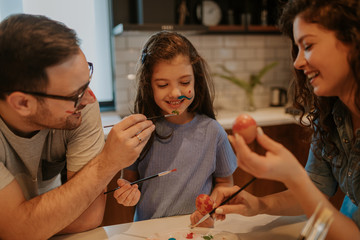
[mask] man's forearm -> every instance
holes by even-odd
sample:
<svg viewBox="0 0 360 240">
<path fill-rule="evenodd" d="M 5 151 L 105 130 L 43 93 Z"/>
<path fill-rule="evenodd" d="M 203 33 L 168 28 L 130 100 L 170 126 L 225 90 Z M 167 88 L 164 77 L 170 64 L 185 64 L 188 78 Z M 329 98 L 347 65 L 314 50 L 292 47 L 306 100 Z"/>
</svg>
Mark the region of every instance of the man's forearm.
<svg viewBox="0 0 360 240">
<path fill-rule="evenodd" d="M 104 190 L 100 194 L 86 210 L 73 222 L 60 232 L 57 234 L 73 233 L 80 232 L 95 228 L 99 226 L 102 222 L 104 214 L 106 202 L 106 195 L 103 194 Z M 76 172 L 67 171 L 67 179 L 70 179 L 75 176 Z"/>
<path fill-rule="evenodd" d="M 70 180 L 65 184 L 51 191 L 27 201 L 21 203 L 15 213 L 16 215 L 11 217 L 18 220 L 10 227 L 13 228 L 14 237 L 21 239 L 25 239 L 30 236 L 34 239 L 46 239 L 59 232 L 77 219 L 94 201 L 103 191 L 112 178 L 118 170 L 116 169 L 111 169 L 101 164 L 100 155 L 90 162 Z"/>
</svg>

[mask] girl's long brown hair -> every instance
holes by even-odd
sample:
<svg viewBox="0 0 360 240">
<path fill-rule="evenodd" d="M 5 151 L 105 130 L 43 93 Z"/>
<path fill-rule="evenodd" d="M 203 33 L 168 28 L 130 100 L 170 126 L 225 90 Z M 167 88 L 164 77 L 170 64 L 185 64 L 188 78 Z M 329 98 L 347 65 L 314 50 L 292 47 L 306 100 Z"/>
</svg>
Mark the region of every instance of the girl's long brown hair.
<svg viewBox="0 0 360 240">
<path fill-rule="evenodd" d="M 206 115 L 215 120 L 215 115 L 213 106 L 214 94 L 214 88 L 212 78 L 206 61 L 200 56 L 195 48 L 189 40 L 179 33 L 167 31 L 162 31 L 152 35 L 145 44 L 142 50 L 138 65 L 137 78 L 137 92 L 133 112 L 136 113 L 141 113 L 148 117 L 156 116 L 162 114 L 160 109 L 155 102 L 151 82 L 154 66 L 161 61 L 170 61 L 179 55 L 182 55 L 188 57 L 192 66 L 195 80 L 194 88 L 196 94 L 193 101 L 187 110 L 189 112 Z M 151 146 L 154 139 L 154 134 L 160 138 L 166 138 L 170 136 L 161 136 L 155 131 L 145 147 L 140 157 L 140 159 L 144 157 Z"/>
</svg>

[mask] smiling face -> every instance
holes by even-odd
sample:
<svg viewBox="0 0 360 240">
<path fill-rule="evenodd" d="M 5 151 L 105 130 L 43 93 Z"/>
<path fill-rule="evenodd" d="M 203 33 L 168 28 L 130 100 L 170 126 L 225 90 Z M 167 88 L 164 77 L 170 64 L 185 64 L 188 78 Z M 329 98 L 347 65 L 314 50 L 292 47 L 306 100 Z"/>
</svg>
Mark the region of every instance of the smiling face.
<svg viewBox="0 0 360 240">
<path fill-rule="evenodd" d="M 28 123 L 36 124 L 38 128 L 72 129 L 78 128 L 82 120 L 81 111 L 87 104 L 95 103 L 96 99 L 90 88 L 86 86 L 89 80 L 89 66 L 83 53 L 79 51 L 79 54 L 73 56 L 63 63 L 45 69 L 49 79 L 49 84 L 46 91 L 47 94 L 66 96 L 76 96 L 85 91 L 77 108 L 74 107 L 74 102 L 72 101 L 62 100 L 49 98 L 45 98 L 40 101 L 35 114 L 28 117 Z"/>
<path fill-rule="evenodd" d="M 308 23 L 302 19 L 300 15 L 295 18 L 293 26 L 294 39 L 296 44 L 298 47 L 298 54 L 294 62 L 294 67 L 299 70 L 302 70 L 307 77 L 314 89 L 314 93 L 318 96 L 337 96 L 341 99 L 347 98 L 354 86 L 355 81 L 351 73 L 348 61 L 348 54 L 350 48 L 337 39 L 334 32 L 321 28 L 318 24 Z"/>
<path fill-rule="evenodd" d="M 164 115 L 176 110 L 179 112 L 179 116 L 167 118 L 167 120 L 173 122 L 181 124 L 191 121 L 194 115 L 186 110 L 194 100 L 195 96 L 194 86 L 195 82 L 193 70 L 188 57 L 182 55 L 178 55 L 169 61 L 159 61 L 154 67 L 151 82 L 155 102 L 161 109 Z"/>
</svg>

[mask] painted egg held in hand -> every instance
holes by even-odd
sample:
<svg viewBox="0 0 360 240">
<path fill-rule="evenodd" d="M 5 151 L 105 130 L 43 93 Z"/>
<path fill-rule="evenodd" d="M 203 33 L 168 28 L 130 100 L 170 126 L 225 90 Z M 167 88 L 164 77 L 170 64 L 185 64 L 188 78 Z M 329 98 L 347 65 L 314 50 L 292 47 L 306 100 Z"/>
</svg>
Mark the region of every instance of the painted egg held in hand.
<svg viewBox="0 0 360 240">
<path fill-rule="evenodd" d="M 196 207 L 199 212 L 203 215 L 205 215 L 211 211 L 213 210 L 213 206 L 214 202 L 213 201 L 210 197 L 209 195 L 205 194 L 200 194 L 196 199 Z"/>
<path fill-rule="evenodd" d="M 248 144 L 254 141 L 256 137 L 257 133 L 257 125 L 255 120 L 248 114 L 240 114 L 235 120 L 232 127 L 233 134 L 237 133 L 238 134 L 242 136 L 247 144 Z"/>
</svg>

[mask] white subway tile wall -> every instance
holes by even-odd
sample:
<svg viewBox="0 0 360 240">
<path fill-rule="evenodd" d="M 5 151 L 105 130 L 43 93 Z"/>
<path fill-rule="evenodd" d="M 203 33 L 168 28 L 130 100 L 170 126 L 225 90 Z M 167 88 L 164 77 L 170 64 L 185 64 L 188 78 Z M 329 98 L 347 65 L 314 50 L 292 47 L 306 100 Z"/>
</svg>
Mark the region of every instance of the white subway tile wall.
<svg viewBox="0 0 360 240">
<path fill-rule="evenodd" d="M 250 75 L 256 73 L 267 64 L 275 61 L 279 63 L 262 78 L 262 85 L 258 85 L 254 91 L 254 96 L 255 106 L 258 108 L 268 107 L 270 102 L 270 91 L 271 87 L 282 87 L 287 88 L 292 75 L 290 52 L 290 41 L 283 36 L 279 35 L 196 35 L 183 33 L 193 44 L 203 58 L 208 62 L 211 72 L 221 72 L 219 68 L 219 64 L 225 65 L 229 70 L 233 71 L 236 76 L 243 79 L 248 80 Z M 122 117 L 130 114 L 133 107 L 136 91 L 136 66 L 141 53 L 142 47 L 152 33 L 150 32 L 131 32 L 115 36 L 116 90 L 116 110 Z M 248 105 L 246 96 L 244 90 L 226 80 L 218 77 L 214 77 L 215 91 L 215 100 L 214 105 L 217 110 L 225 109 L 237 111 L 246 110 Z"/>
</svg>

